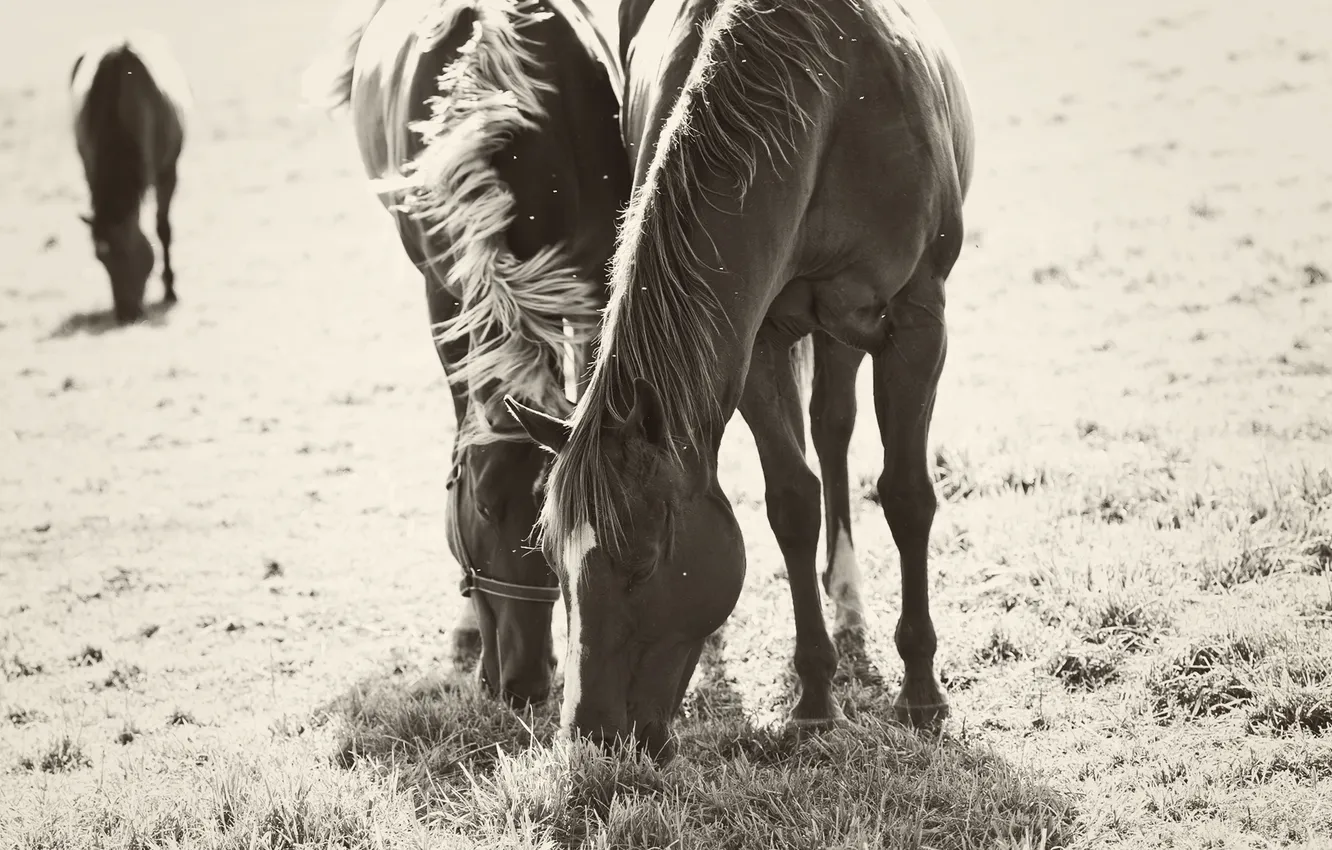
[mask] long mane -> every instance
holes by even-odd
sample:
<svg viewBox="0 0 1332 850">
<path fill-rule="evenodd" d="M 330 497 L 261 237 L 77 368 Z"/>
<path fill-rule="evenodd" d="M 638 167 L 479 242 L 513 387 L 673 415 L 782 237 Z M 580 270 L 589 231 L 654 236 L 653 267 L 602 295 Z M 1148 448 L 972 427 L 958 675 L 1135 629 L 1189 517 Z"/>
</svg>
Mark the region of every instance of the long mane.
<svg viewBox="0 0 1332 850">
<path fill-rule="evenodd" d="M 515 219 L 515 198 L 490 161 L 515 133 L 535 128 L 545 113 L 539 98 L 552 87 L 537 77 L 538 61 L 520 30 L 547 14 L 532 0 L 445 0 L 423 23 L 422 46 L 433 45 L 451 31 L 468 10 L 474 17 L 471 37 L 438 78 L 437 95 L 431 99 L 431 117 L 412 126 L 425 147 L 397 173 L 376 181 L 378 190 L 396 199 L 398 210 L 421 221 L 430 236 L 439 235 L 446 248 L 425 256 L 426 263 L 461 299 L 460 313 L 436 328 L 436 343 L 469 339 L 469 353 L 451 369 L 450 382 L 468 387 L 474 401 L 457 437 L 460 446 L 524 438 L 501 406 L 506 392 L 528 403 L 565 414 L 570 410 L 561 366 L 569 346 L 590 343 L 600 325 L 599 282 L 578 274 L 564 245 L 549 246 L 521 261 L 509 249 L 505 233 Z"/>
<path fill-rule="evenodd" d="M 604 451 L 604 426 L 622 424 L 632 409 L 634 378 L 645 378 L 657 388 L 665 415 L 666 444 L 660 447 L 677 464 L 684 448 L 698 448 L 721 416 L 719 363 L 713 341 L 720 323 L 728 322 L 705 278 L 709 266 L 693 247 L 698 205 L 715 202 L 708 190 L 742 197 L 760 168 L 788 162 L 796 129 L 811 120 L 797 102 L 795 81 L 803 75 L 826 93 L 833 80 L 832 67 L 838 62 L 829 40 L 840 28 L 826 8 L 833 0 L 780 3 L 775 0 L 720 0 L 703 27 L 701 45 L 682 89 L 667 119 L 645 178 L 635 190 L 623 222 L 612 271 L 612 293 L 593 378 L 577 408 L 571 440 L 554 466 L 540 525 L 547 540 L 562 541 L 586 523 L 591 525 L 599 545 L 620 548 L 626 540 L 621 511 L 637 484 Z"/>
</svg>

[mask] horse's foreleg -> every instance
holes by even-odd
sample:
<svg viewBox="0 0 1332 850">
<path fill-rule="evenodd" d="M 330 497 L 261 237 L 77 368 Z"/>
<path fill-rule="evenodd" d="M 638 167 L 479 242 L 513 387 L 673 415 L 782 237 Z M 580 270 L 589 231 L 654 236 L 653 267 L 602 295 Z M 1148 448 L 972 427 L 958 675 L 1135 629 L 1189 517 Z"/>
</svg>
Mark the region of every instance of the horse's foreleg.
<svg viewBox="0 0 1332 850">
<path fill-rule="evenodd" d="M 837 666 L 837 652 L 827 630 L 822 611 L 815 560 L 819 531 L 819 481 L 805 461 L 803 420 L 789 337 L 774 338 L 761 331 L 755 345 L 745 388 L 739 408 L 755 439 L 766 485 L 765 497 L 769 521 L 786 563 L 793 604 L 796 631 L 795 666 L 802 690 L 790 716 L 794 723 L 819 723 L 842 718 L 842 713 L 832 696 L 832 682 Z"/>
<path fill-rule="evenodd" d="M 927 442 L 938 382 L 946 354 L 946 332 L 943 316 L 942 279 L 915 284 L 901 294 L 892 307 L 892 331 L 887 347 L 874 358 L 874 399 L 884 452 L 884 469 L 877 483 L 883 511 L 901 557 L 902 608 L 896 632 L 896 644 L 905 668 L 903 684 L 894 706 L 899 720 L 905 724 L 936 729 L 948 713 L 947 699 L 934 671 L 936 636 L 930 612 L 927 562 L 929 535 L 937 504 L 928 465 Z"/>
<path fill-rule="evenodd" d="M 437 334 L 441 324 L 457 316 L 461 303 L 444 287 L 438 283 L 430 272 L 426 271 L 423 275 L 425 282 L 427 302 L 432 335 Z M 457 364 L 467 355 L 470 343 L 467 337 L 446 342 L 435 341 L 436 352 L 446 376 L 452 376 Z M 455 421 L 455 435 L 462 424 L 468 403 L 467 388 L 450 382 L 450 390 L 454 405 Z"/>
<path fill-rule="evenodd" d="M 474 603 L 468 599 L 462 607 L 451 629 L 452 661 L 456 669 L 468 669 L 475 665 L 482 654 L 483 645 Z M 424 275 L 429 316 L 433 335 L 441 323 L 456 316 L 461 304 L 426 271 Z M 455 366 L 467 353 L 469 341 L 465 338 L 445 343 L 435 342 L 436 351 L 446 375 L 450 374 Z M 450 385 L 455 417 L 455 437 L 450 466 L 456 465 L 457 434 L 465 415 L 468 398 L 464 387 Z M 451 490 L 447 498 L 452 499 L 457 497 Z M 409 249 L 409 255 L 415 253 Z"/>
<path fill-rule="evenodd" d="M 162 278 L 165 290 L 164 300 L 169 303 L 176 303 L 177 297 L 174 287 L 175 278 L 171 260 L 172 232 L 170 222 L 170 210 L 177 184 L 177 170 L 174 162 L 158 174 L 156 184 L 156 224 L 157 234 L 163 250 L 163 267 Z"/>
<path fill-rule="evenodd" d="M 845 345 L 819 331 L 814 337 L 814 377 L 809 407 L 812 440 L 820 462 L 827 532 L 826 563 L 823 585 L 836 607 L 834 633 L 857 632 L 863 629 L 862 577 L 852 540 L 848 464 L 847 455 L 857 413 L 856 378 L 865 353 Z"/>
</svg>

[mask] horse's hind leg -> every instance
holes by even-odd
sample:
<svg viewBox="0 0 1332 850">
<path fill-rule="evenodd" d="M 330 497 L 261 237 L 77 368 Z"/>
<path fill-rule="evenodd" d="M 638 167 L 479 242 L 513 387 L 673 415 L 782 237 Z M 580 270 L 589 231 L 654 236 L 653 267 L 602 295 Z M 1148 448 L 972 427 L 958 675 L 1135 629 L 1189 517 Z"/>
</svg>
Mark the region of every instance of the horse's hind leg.
<svg viewBox="0 0 1332 850">
<path fill-rule="evenodd" d="M 162 246 L 164 266 L 162 276 L 165 289 L 164 300 L 169 303 L 177 302 L 177 296 L 174 287 L 175 278 L 171 260 L 171 249 L 172 233 L 169 218 L 171 205 L 176 187 L 177 175 L 176 165 L 172 163 L 158 175 L 156 186 L 156 225 L 158 238 Z"/>
<path fill-rule="evenodd" d="M 853 543 L 851 529 L 850 490 L 847 455 L 857 413 L 856 379 L 865 352 L 840 343 L 821 331 L 814 334 L 814 377 L 809 407 L 812 440 L 820 462 L 826 522 L 826 569 L 822 582 L 836 608 L 834 634 L 862 631 L 864 623 L 864 610 L 861 596 L 862 578 Z"/>
<path fill-rule="evenodd" d="M 739 409 L 754 436 L 763 471 L 768 519 L 786 563 L 796 628 L 795 668 L 802 688 L 790 718 L 796 723 L 817 723 L 840 719 L 843 713 L 832 696 L 832 682 L 837 666 L 837 652 L 827 630 L 823 615 L 815 562 L 819 530 L 819 481 L 805 461 L 803 423 L 798 387 L 793 367 L 791 338 L 767 333 L 765 327 L 758 336 Z"/>
<path fill-rule="evenodd" d="M 929 536 L 937 504 L 928 465 L 927 443 L 938 383 L 946 354 L 946 332 L 943 315 L 943 278 L 913 281 L 890 307 L 892 322 L 890 340 L 874 360 L 874 399 L 884 452 L 884 468 L 878 482 L 882 508 L 901 557 L 902 607 L 896 633 L 896 644 L 905 668 L 903 684 L 894 706 L 899 721 L 916 727 L 937 728 L 948 713 L 948 703 L 934 670 L 936 636 L 930 612 L 927 559 Z"/>
</svg>

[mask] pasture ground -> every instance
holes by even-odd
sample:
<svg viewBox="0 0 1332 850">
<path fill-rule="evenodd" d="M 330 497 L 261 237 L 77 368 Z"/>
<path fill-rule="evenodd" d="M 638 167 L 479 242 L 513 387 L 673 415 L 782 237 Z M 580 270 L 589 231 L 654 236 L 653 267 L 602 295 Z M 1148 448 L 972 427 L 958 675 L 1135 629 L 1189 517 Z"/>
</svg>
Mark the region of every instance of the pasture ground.
<svg viewBox="0 0 1332 850">
<path fill-rule="evenodd" d="M 523 719 L 475 696 L 452 669 L 447 631 L 461 603 L 443 532 L 448 397 L 427 337 L 421 286 L 407 274 L 384 217 L 364 188 L 345 121 L 297 110 L 298 78 L 331 14 L 318 0 L 237 0 L 222 7 L 140 0 L 133 16 L 173 40 L 196 90 L 175 223 L 181 305 L 128 330 L 109 326 L 110 292 L 76 216 L 86 205 L 62 96 L 77 37 L 117 27 L 115 3 L 30 3 L 0 34 L 0 781 L 0 846 L 21 848 L 526 846 L 1327 847 L 1332 829 L 1332 247 L 1331 4 L 1293 0 L 1235 8 L 1194 0 L 938 2 L 967 66 L 978 121 L 980 166 L 968 210 L 968 245 L 950 283 L 952 344 L 934 431 L 943 503 L 932 539 L 939 663 L 956 708 L 942 743 L 925 742 L 882 721 L 901 669 L 891 641 L 899 596 L 895 551 L 868 484 L 857 493 L 856 539 L 876 613 L 863 648 L 848 646 L 843 693 L 858 722 L 844 731 L 798 740 L 774 726 L 791 700 L 789 600 L 748 432 L 737 423 L 723 448 L 725 482 L 746 530 L 751 565 L 742 601 L 694 683 L 679 762 L 663 771 L 578 750 L 526 747 L 551 735 L 550 712 Z M 866 386 L 851 468 L 873 482 L 880 463 Z"/>
</svg>

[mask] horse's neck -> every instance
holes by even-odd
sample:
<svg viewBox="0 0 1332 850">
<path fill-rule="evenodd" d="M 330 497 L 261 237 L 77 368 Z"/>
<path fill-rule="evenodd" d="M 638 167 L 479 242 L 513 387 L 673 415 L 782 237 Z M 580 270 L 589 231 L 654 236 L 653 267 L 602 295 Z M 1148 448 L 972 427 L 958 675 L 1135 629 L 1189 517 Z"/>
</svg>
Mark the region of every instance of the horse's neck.
<svg viewBox="0 0 1332 850">
<path fill-rule="evenodd" d="M 828 117 L 817 46 L 793 37 L 804 33 L 770 32 L 751 15 L 742 47 L 725 38 L 701 42 L 698 28 L 665 23 L 679 13 L 687 24 L 716 0 L 658 0 L 643 21 L 630 69 L 628 138 L 637 147 L 639 194 L 622 230 L 622 248 L 634 256 L 629 279 L 616 282 L 630 291 L 674 286 L 676 292 L 654 298 L 658 313 L 676 310 L 680 315 L 640 315 L 635 320 L 642 336 L 683 350 L 655 352 L 655 357 L 694 371 L 684 381 L 713 383 L 696 389 L 673 384 L 675 400 L 712 397 L 717 404 L 704 407 L 715 422 L 689 421 L 694 437 L 719 431 L 737 408 L 748 371 L 751 350 L 770 304 L 798 271 L 802 249 L 804 217 L 814 191 Z M 702 60 L 714 68 L 700 90 L 690 71 Z M 715 320 L 708 321 L 689 305 L 708 303 Z M 653 323 L 676 323 L 675 332 L 650 330 Z M 774 72 L 791 74 L 789 82 L 770 78 Z M 766 43 L 780 54 L 770 63 Z M 687 105 L 688 123 L 677 114 Z M 671 392 L 662 400 L 670 409 Z M 699 53 L 713 51 L 705 61 Z"/>
<path fill-rule="evenodd" d="M 755 179 L 745 195 L 738 198 L 727 180 L 708 179 L 697 169 L 686 253 L 698 257 L 697 272 L 689 280 L 697 289 L 684 297 L 712 303 L 715 321 L 681 329 L 673 336 L 682 346 L 702 344 L 713 352 L 718 420 L 712 424 L 717 437 L 738 406 L 749 367 L 752 348 L 770 305 L 797 272 L 804 211 L 814 184 L 815 158 L 802 153 L 790 157 L 790 163 L 759 160 Z M 655 286 L 661 281 L 629 281 L 628 286 Z"/>
</svg>

